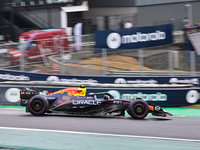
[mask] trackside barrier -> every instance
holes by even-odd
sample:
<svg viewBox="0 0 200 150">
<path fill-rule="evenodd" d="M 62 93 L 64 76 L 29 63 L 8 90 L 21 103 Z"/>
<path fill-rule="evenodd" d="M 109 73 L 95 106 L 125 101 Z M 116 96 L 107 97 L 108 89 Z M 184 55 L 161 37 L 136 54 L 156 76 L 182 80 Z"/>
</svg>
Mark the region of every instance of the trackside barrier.
<svg viewBox="0 0 200 150">
<path fill-rule="evenodd" d="M 150 104 L 154 104 L 162 106 L 184 106 L 196 104 L 200 104 L 200 87 L 195 87 L 191 84 L 135 84 L 98 84 L 93 83 L 91 84 L 84 84 L 87 88 L 87 93 L 109 92 L 111 94 L 117 99 L 132 99 L 136 97 L 140 97 L 146 101 Z M 46 81 L 44 82 L 35 81 L 31 82 L 1 82 L 0 87 L 0 105 L 19 105 L 20 96 L 19 91 L 26 87 L 34 87 L 40 90 L 40 94 L 44 95 L 48 92 L 54 92 L 61 89 L 69 87 L 79 87 L 81 83 L 74 83 L 50 82 Z"/>
<path fill-rule="evenodd" d="M 85 83 L 83 84 L 87 87 L 96 88 L 188 88 L 193 87 L 193 84 L 118 84 L 94 83 Z M 19 82 L 15 81 L 7 81 L 3 82 L 0 82 L 0 85 L 16 85 L 33 86 L 48 86 L 65 87 L 78 87 L 82 84 L 81 83 L 73 82 L 65 82 L 41 81 L 30 81 L 26 82 L 20 81 Z"/>
<path fill-rule="evenodd" d="M 160 76 L 162 77 L 154 76 L 95 76 L 67 75 L 51 74 L 39 73 L 27 72 L 19 71 L 15 71 L 0 69 L 0 81 L 45 81 L 64 82 L 70 82 L 86 84 L 87 83 L 102 83 L 129 84 L 172 84 L 170 83 L 179 84 L 192 84 L 196 86 L 200 87 L 200 76 Z"/>
</svg>

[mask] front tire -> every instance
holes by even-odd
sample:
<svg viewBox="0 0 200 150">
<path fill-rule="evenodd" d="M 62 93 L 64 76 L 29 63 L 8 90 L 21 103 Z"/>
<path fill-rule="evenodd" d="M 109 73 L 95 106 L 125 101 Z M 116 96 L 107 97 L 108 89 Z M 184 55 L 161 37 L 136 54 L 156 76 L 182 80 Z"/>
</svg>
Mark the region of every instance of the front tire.
<svg viewBox="0 0 200 150">
<path fill-rule="evenodd" d="M 139 100 L 141 99 L 132 101 L 130 105 L 129 106 L 127 111 L 129 115 L 135 119 L 142 119 L 146 117 L 148 115 L 149 109 L 147 102 L 146 102 L 143 100 Z"/>
<path fill-rule="evenodd" d="M 28 104 L 28 109 L 31 114 L 37 116 L 43 115 L 47 110 L 48 108 L 48 101 L 44 98 L 42 96 L 36 95 L 37 96 L 33 96 L 30 100 Z"/>
</svg>

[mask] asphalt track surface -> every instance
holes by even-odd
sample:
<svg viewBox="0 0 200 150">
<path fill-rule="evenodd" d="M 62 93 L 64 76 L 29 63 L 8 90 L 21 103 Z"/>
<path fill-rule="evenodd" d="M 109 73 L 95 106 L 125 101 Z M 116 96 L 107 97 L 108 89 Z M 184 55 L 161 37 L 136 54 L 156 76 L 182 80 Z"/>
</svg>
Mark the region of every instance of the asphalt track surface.
<svg viewBox="0 0 200 150">
<path fill-rule="evenodd" d="M 143 149 L 176 149 L 200 149 L 200 117 L 169 117 L 165 118 L 152 116 L 150 115 L 146 118 L 142 120 L 136 120 L 127 115 L 124 117 L 74 117 L 63 115 L 56 115 L 34 116 L 28 113 L 25 113 L 25 109 L 4 109 L 0 108 L 0 147 L 7 147 L 21 150 L 24 147 L 29 150 L 42 149 L 88 149 L 109 149 L 113 150 L 122 149 L 134 149 L 138 148 Z"/>
</svg>

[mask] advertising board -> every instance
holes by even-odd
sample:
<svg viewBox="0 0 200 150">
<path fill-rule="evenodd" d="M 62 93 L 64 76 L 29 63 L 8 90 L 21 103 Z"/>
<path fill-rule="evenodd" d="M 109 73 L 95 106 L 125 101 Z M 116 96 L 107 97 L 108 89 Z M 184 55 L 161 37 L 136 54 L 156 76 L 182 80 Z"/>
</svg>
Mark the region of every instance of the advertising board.
<svg viewBox="0 0 200 150">
<path fill-rule="evenodd" d="M 117 99 L 128 99 L 126 100 L 132 99 L 136 97 L 139 97 L 148 102 L 148 104 L 154 104 L 162 106 L 186 106 L 196 104 L 200 104 L 200 96 L 199 98 L 200 92 L 200 88 L 176 88 L 172 89 L 168 88 L 163 89 L 153 88 L 123 88 L 87 88 L 87 93 L 107 92 L 111 94 Z M 23 86 L 0 86 L 0 105 L 19 105 L 20 98 L 19 91 L 23 89 Z M 63 89 L 63 87 L 59 87 L 43 86 L 45 87 L 37 86 L 34 87 L 40 90 L 40 94 L 44 95 L 48 92 L 54 92 L 58 90 Z"/>
<path fill-rule="evenodd" d="M 170 44 L 172 44 L 173 40 L 172 31 L 172 24 L 168 24 L 166 25 L 152 26 L 146 27 L 142 27 L 123 29 L 112 30 L 96 31 L 95 34 L 95 40 L 96 44 L 95 49 L 96 47 L 95 53 L 101 53 L 101 48 L 104 48 L 109 49 L 109 52 L 116 51 L 116 50 L 135 49 L 148 47 L 165 45 Z"/>
<path fill-rule="evenodd" d="M 0 81 L 50 81 L 69 82 L 74 82 L 82 84 L 87 83 L 109 83 L 136 84 L 192 84 L 196 86 L 200 87 L 199 80 L 200 82 L 200 77 L 198 76 L 159 76 L 161 77 L 155 76 L 76 76 L 70 75 L 50 74 L 37 73 L 27 72 L 18 71 L 4 70 L 0 70 Z"/>
</svg>

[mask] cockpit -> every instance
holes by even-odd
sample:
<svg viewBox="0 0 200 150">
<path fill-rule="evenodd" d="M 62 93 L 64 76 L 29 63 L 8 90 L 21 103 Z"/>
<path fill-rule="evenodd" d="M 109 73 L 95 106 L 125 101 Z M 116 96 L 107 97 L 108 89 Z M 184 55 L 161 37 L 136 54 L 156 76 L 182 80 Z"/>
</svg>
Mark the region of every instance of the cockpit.
<svg viewBox="0 0 200 150">
<path fill-rule="evenodd" d="M 109 100 L 114 99 L 114 97 L 110 94 L 106 92 L 101 92 L 103 93 L 90 93 L 87 95 L 92 96 L 96 99 L 98 99 Z"/>
</svg>

